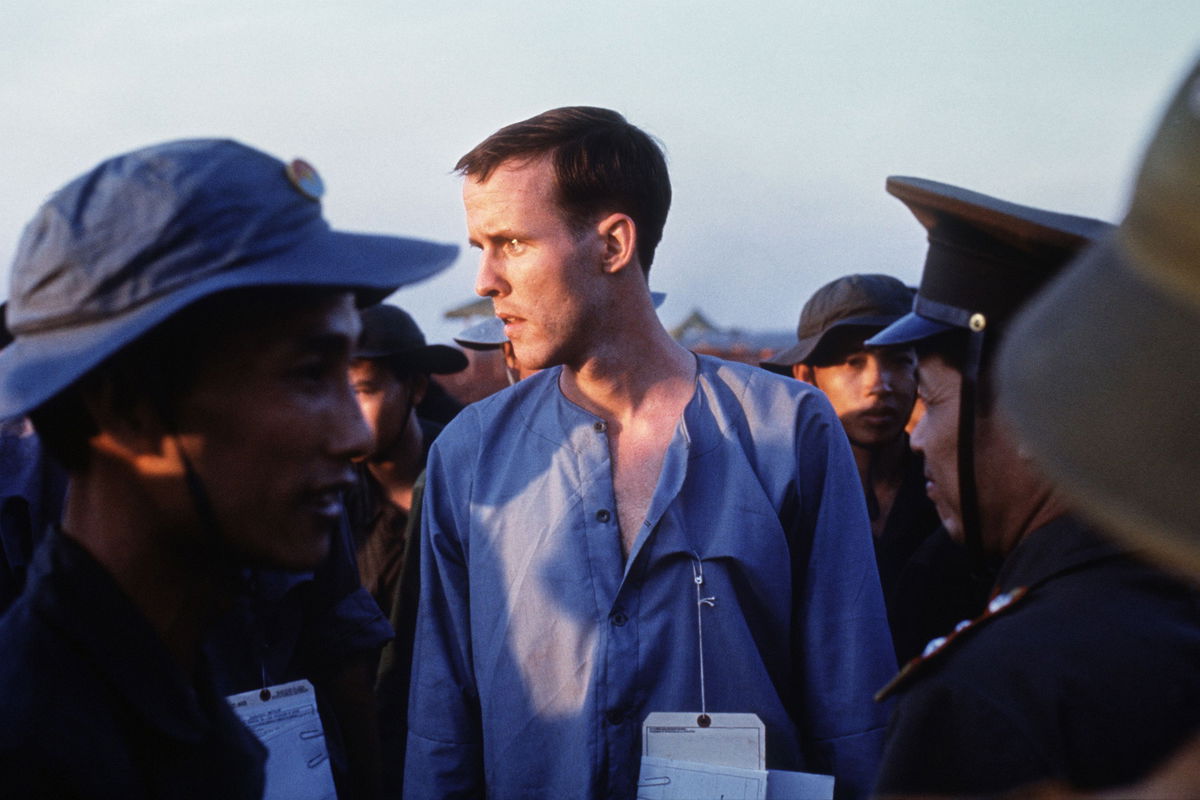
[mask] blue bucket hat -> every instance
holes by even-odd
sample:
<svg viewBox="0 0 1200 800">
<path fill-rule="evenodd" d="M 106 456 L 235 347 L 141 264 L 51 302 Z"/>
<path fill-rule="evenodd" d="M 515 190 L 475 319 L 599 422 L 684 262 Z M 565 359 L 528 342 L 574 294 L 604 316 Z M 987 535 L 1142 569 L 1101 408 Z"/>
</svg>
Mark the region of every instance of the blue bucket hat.
<svg viewBox="0 0 1200 800">
<path fill-rule="evenodd" d="M 457 256 L 457 246 L 399 237 L 334 231 L 323 218 L 319 200 L 325 189 L 318 174 L 304 161 L 285 162 L 232 140 L 198 139 L 163 143 L 111 158 L 65 186 L 46 201 L 24 231 L 13 263 L 6 323 L 15 340 L 0 352 L 0 418 L 27 413 L 46 402 L 105 360 L 191 304 L 222 291 L 255 287 L 325 287 L 356 292 L 361 305 L 377 302 L 401 286 L 426 278 L 448 267 Z"/>
</svg>

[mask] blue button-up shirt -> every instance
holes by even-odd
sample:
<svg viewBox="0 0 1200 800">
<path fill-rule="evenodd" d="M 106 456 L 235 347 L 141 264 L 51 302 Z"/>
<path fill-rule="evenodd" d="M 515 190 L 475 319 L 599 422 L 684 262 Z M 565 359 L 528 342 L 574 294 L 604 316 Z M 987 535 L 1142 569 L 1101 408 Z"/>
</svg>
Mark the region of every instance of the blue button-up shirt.
<svg viewBox="0 0 1200 800">
<path fill-rule="evenodd" d="M 701 693 L 695 569 L 703 569 L 703 594 L 716 600 L 702 611 L 705 686 L 708 712 L 756 712 L 766 725 L 768 767 L 833 773 L 842 797 L 868 792 L 876 770 L 886 710 L 872 703 L 872 694 L 895 670 L 860 481 L 840 423 L 822 394 L 810 386 L 754 368 L 700 356 L 696 389 L 668 446 L 658 483 L 627 560 L 622 556 L 608 440 L 603 421 L 567 400 L 558 388 L 559 369 L 548 370 L 464 410 L 437 441 L 430 456 L 421 541 L 421 596 L 414 664 L 405 791 L 406 797 L 494 796 L 634 797 L 639 764 L 641 724 L 651 711 L 700 711 Z"/>
</svg>

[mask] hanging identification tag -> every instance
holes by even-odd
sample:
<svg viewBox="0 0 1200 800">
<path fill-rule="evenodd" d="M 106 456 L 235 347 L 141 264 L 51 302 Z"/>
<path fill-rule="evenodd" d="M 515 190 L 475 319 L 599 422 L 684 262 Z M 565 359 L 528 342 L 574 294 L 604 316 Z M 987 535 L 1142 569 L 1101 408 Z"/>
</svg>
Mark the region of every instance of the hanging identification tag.
<svg viewBox="0 0 1200 800">
<path fill-rule="evenodd" d="M 264 800 L 337 800 L 322 724 L 317 711 L 315 694 L 312 684 L 305 679 L 228 696 L 227 700 L 237 715 L 268 749 Z"/>
<path fill-rule="evenodd" d="M 765 766 L 765 726 L 755 713 L 716 713 L 703 715 L 698 712 L 656 712 L 648 715 L 643 725 L 642 738 L 642 756 L 703 763 L 753 770 L 763 770 Z"/>
</svg>

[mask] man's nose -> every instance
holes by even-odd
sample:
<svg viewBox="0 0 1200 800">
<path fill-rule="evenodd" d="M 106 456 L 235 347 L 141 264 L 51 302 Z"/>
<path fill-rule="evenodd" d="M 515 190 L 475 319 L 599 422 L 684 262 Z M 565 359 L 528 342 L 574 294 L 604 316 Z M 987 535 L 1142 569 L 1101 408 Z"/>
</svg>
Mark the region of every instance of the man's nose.
<svg viewBox="0 0 1200 800">
<path fill-rule="evenodd" d="M 482 297 L 496 297 L 507 293 L 507 284 L 503 279 L 500 267 L 496 257 L 485 250 L 481 254 L 475 282 L 475 292 Z"/>
<path fill-rule="evenodd" d="M 886 394 L 893 392 L 894 378 L 891 370 L 887 368 L 875 356 L 868 356 L 865 379 L 870 394 Z"/>
<path fill-rule="evenodd" d="M 923 414 L 910 433 L 910 447 L 913 451 L 924 454 L 924 439 L 927 429 L 927 422 L 926 418 Z"/>
<path fill-rule="evenodd" d="M 331 449 L 339 458 L 352 459 L 362 458 L 369 453 L 373 442 L 373 434 L 364 416 L 362 408 L 348 380 L 335 407 L 335 419 L 330 423 Z"/>
</svg>

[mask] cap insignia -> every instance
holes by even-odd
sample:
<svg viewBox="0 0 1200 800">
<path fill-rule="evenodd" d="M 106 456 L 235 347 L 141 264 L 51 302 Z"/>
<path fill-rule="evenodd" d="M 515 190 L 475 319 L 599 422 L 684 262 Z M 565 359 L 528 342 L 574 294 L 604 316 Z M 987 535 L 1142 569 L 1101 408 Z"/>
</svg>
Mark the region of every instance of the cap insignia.
<svg viewBox="0 0 1200 800">
<path fill-rule="evenodd" d="M 317 171 L 307 162 L 301 159 L 295 159 L 286 166 L 286 173 L 289 180 L 300 193 L 312 200 L 319 201 L 325 192 L 324 183 Z"/>
</svg>

